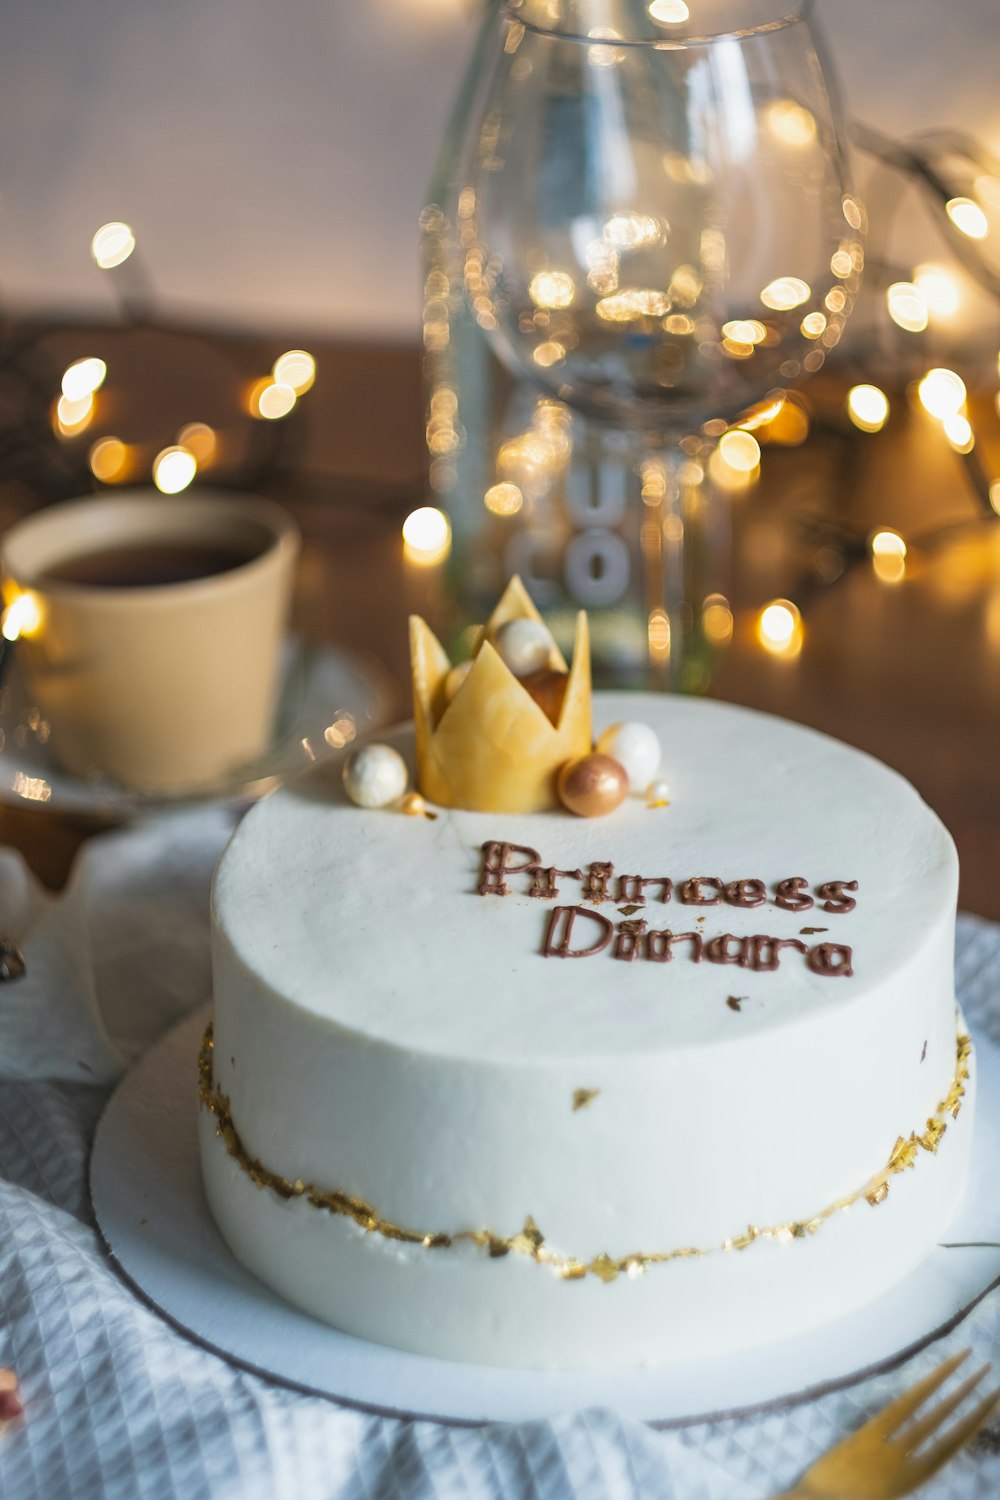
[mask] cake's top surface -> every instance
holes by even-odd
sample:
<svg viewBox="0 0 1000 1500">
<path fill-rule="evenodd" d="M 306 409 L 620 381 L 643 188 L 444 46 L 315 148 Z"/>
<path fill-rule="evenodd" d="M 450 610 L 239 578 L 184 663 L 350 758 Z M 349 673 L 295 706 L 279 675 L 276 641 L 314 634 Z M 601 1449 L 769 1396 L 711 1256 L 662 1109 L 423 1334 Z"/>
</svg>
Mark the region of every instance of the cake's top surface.
<svg viewBox="0 0 1000 1500">
<path fill-rule="evenodd" d="M 215 925 L 256 977 L 316 1017 L 397 1047 L 479 1060 L 571 1058 L 716 1044 L 853 1003 L 918 955 L 928 932 L 954 917 L 958 864 L 950 836 L 909 784 L 886 766 L 832 739 L 775 718 L 704 700 L 605 693 L 594 697 L 594 734 L 619 719 L 644 719 L 660 736 L 671 802 L 657 809 L 634 797 L 606 818 L 580 820 L 563 811 L 524 815 L 438 810 L 434 820 L 354 807 L 343 790 L 339 762 L 316 768 L 268 798 L 246 817 L 221 861 L 214 890 Z M 727 952 L 748 953 L 736 940 L 753 935 L 798 941 L 779 951 L 777 969 L 691 959 L 694 941 L 675 943 L 670 962 L 613 957 L 622 921 L 711 939 L 732 934 Z M 537 850 L 540 864 L 583 876 L 555 875 L 556 898 L 531 897 L 532 875 L 508 874 L 508 895 L 479 894 L 490 841 Z M 680 890 L 692 877 L 765 884 L 767 901 L 758 906 L 683 904 Z M 595 862 L 613 863 L 607 891 L 614 898 L 620 875 L 647 876 L 645 907 L 625 895 L 595 905 L 584 886 Z M 568 933 L 555 907 L 582 908 L 567 939 L 574 950 L 611 939 L 590 957 L 543 956 L 547 928 L 553 948 Z M 797 877 L 805 883 L 785 890 L 814 897 L 811 909 L 791 910 L 775 904 L 779 883 Z M 805 950 L 835 944 L 827 965 L 840 966 L 847 948 L 852 974 L 817 972 Z M 854 898 L 854 910 L 824 911 L 820 885 L 855 881 L 857 890 L 833 891 L 834 906 Z M 387 737 L 412 761 L 412 733 L 405 728 Z M 675 887 L 668 903 L 654 877 L 668 877 Z M 730 893 L 752 899 L 758 887 L 748 884 Z M 702 884 L 692 894 L 712 897 L 717 887 Z"/>
</svg>

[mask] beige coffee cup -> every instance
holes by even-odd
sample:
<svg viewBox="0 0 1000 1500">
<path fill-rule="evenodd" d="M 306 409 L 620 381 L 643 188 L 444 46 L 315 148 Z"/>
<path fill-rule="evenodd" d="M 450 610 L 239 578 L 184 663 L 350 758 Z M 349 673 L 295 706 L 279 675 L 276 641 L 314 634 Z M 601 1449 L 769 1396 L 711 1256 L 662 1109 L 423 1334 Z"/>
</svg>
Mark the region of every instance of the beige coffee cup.
<svg viewBox="0 0 1000 1500">
<path fill-rule="evenodd" d="M 135 490 L 59 504 L 39 511 L 13 526 L 0 542 L 5 605 L 28 593 L 27 629 L 14 648 L 34 701 L 50 727 L 49 745 L 56 760 L 76 775 L 105 778 L 146 793 L 181 794 L 210 788 L 262 754 L 270 738 L 279 682 L 279 656 L 287 619 L 299 538 L 293 519 L 269 500 L 204 488 L 184 496 L 164 496 L 153 490 Z M 81 559 L 147 557 L 158 548 L 191 558 L 190 548 L 213 570 L 178 582 L 130 583 L 125 562 L 115 583 L 59 579 L 60 568 L 74 579 Z"/>
</svg>

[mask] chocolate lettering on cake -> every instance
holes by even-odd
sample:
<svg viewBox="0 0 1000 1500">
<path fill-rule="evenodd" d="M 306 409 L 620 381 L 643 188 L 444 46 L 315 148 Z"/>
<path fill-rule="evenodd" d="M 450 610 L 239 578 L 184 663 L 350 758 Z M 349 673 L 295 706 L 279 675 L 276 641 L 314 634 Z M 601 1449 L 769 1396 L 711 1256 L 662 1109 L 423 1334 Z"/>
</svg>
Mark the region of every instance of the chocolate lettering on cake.
<svg viewBox="0 0 1000 1500">
<path fill-rule="evenodd" d="M 688 956 L 695 962 L 701 962 L 703 954 L 704 940 L 701 934 L 693 931 L 676 934 L 669 929 L 652 930 L 647 934 L 646 945 L 646 957 L 657 962 L 670 962 L 673 957 L 673 944 L 688 940 L 692 945 Z"/>
<path fill-rule="evenodd" d="M 619 875 L 618 880 L 618 892 L 615 898 L 616 902 L 625 902 L 640 906 L 646 905 L 645 886 L 659 886 L 659 900 L 664 903 L 670 901 L 673 889 L 673 881 L 666 877 L 645 877 L 637 875 Z"/>
<path fill-rule="evenodd" d="M 558 905 L 551 913 L 547 924 L 543 950 L 544 957 L 590 957 L 603 951 L 610 944 L 614 931 L 614 922 L 601 914 L 579 906 L 567 907 Z M 596 937 L 592 927 L 584 938 L 578 940 L 585 944 L 581 947 L 571 947 L 576 919 L 583 918 L 589 923 L 597 924 L 598 930 Z"/>
<path fill-rule="evenodd" d="M 807 892 L 808 881 L 802 877 L 793 877 L 782 880 L 777 886 L 775 898 L 775 904 L 784 909 L 800 912 L 810 909 L 814 904 L 813 898 Z"/>
<path fill-rule="evenodd" d="M 507 875 L 526 877 L 521 893 L 548 901 L 560 897 L 560 881 L 579 882 L 581 897 L 592 905 L 560 904 L 548 914 L 542 948 L 543 957 L 588 958 L 607 952 L 619 961 L 672 962 L 676 945 L 687 944 L 686 956 L 691 961 L 737 966 L 757 973 L 778 970 L 784 949 L 803 955 L 810 972 L 827 978 L 853 976 L 853 948 L 841 942 L 823 942 L 810 946 L 800 938 L 783 938 L 775 935 L 722 933 L 708 937 L 697 931 L 675 932 L 670 927 L 654 928 L 644 919 L 632 919 L 632 913 L 647 907 L 646 887 L 657 888 L 651 898 L 660 905 L 676 900 L 682 906 L 729 906 L 745 909 L 759 908 L 768 901 L 768 885 L 758 876 L 724 880 L 721 876 L 692 876 L 680 882 L 666 876 L 618 875 L 615 894 L 611 889 L 615 865 L 610 861 L 591 861 L 586 870 L 543 865 L 536 849 L 495 839 L 481 845 L 482 863 L 478 892 L 482 895 L 508 895 Z M 829 915 L 845 915 L 856 909 L 857 880 L 828 880 L 811 889 L 807 878 L 795 875 L 774 883 L 773 905 L 791 912 L 804 912 L 818 903 Z M 628 903 L 618 910 L 629 919 L 617 922 L 591 908 L 607 901 Z M 827 928 L 801 928 L 802 935 L 826 932 Z"/>
<path fill-rule="evenodd" d="M 543 868 L 539 866 L 535 871 L 532 886 L 529 892 L 529 896 L 547 899 L 558 897 L 557 878 L 562 877 L 568 879 L 583 880 L 581 869 L 566 870 L 549 867 Z"/>
<path fill-rule="evenodd" d="M 846 881 L 836 880 L 822 884 L 818 889 L 817 894 L 821 899 L 821 909 L 831 914 L 845 914 L 855 909 L 857 903 L 853 897 L 843 895 L 846 890 L 855 891 L 859 888 L 856 880 Z"/>
<path fill-rule="evenodd" d="M 685 881 L 680 888 L 680 900 L 682 904 L 705 905 L 716 905 L 722 903 L 724 892 L 724 884 L 718 877 L 696 876 Z M 706 887 L 710 893 L 706 893 Z"/>
<path fill-rule="evenodd" d="M 478 890 L 480 895 L 494 894 L 505 897 L 509 889 L 504 878 L 506 874 L 531 873 L 533 877 L 540 866 L 540 857 L 537 851 L 527 846 L 521 846 L 499 841 L 488 841 L 482 845 L 483 862 Z M 512 853 L 527 856 L 524 864 L 510 864 L 509 860 Z"/>
<path fill-rule="evenodd" d="M 614 958 L 631 962 L 640 956 L 642 940 L 649 926 L 644 919 L 623 921 L 617 924 L 617 930 L 612 951 Z"/>
</svg>

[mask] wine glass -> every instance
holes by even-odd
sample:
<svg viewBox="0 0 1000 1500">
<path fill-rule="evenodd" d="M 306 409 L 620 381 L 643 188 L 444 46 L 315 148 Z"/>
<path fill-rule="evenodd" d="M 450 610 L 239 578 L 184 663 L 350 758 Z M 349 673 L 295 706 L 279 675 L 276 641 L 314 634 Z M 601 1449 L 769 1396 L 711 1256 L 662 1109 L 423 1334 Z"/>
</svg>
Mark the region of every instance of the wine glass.
<svg viewBox="0 0 1000 1500">
<path fill-rule="evenodd" d="M 684 567 L 669 567 L 669 547 L 716 507 L 703 478 L 710 445 L 734 419 L 818 369 L 837 342 L 856 295 L 863 263 L 864 209 L 850 192 L 836 102 L 807 0 L 512 0 L 498 5 L 468 85 L 463 128 L 452 136 L 451 198 L 440 217 L 451 235 L 451 289 L 460 286 L 461 312 L 509 379 L 508 428 L 522 427 L 520 451 L 508 432 L 495 446 L 495 484 L 521 494 L 494 497 L 538 536 L 555 525 L 575 440 L 618 454 L 641 492 L 639 535 L 649 655 L 666 660 L 668 681 L 678 682 L 676 640 L 704 610 Z M 614 548 L 590 558 L 596 586 L 606 586 Z"/>
</svg>

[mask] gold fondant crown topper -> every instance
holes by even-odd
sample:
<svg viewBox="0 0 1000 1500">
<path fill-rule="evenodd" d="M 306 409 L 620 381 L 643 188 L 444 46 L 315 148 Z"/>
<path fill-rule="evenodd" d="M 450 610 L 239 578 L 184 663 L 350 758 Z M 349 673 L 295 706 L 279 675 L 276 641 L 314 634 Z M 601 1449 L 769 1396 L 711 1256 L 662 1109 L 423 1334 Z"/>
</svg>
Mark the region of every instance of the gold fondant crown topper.
<svg viewBox="0 0 1000 1500">
<path fill-rule="evenodd" d="M 557 807 L 556 774 L 566 762 L 591 752 L 591 688 L 588 619 L 582 610 L 577 617 L 573 653 L 560 706 L 552 718 L 505 663 L 495 646 L 499 630 L 511 621 L 523 619 L 543 623 L 519 577 L 513 577 L 475 644 L 470 667 L 449 701 L 445 683 L 453 667 L 441 645 L 422 617 L 410 616 L 410 645 L 414 711 L 417 782 L 423 795 L 439 805 L 482 811 L 529 813 Z M 566 662 L 553 641 L 547 671 L 567 674 Z"/>
</svg>

